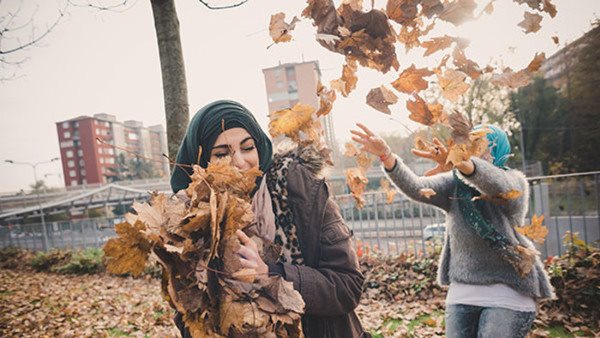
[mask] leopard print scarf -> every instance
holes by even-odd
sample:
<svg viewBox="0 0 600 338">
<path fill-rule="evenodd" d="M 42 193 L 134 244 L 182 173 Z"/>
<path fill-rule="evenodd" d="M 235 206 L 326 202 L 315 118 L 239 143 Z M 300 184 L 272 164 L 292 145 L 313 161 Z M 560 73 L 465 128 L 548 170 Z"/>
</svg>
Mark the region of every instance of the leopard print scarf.
<svg viewBox="0 0 600 338">
<path fill-rule="evenodd" d="M 268 189 L 271 195 L 272 205 L 275 218 L 275 223 L 276 227 L 275 232 L 274 243 L 281 246 L 283 250 L 279 261 L 283 263 L 290 263 L 294 265 L 304 265 L 304 259 L 300 250 L 297 229 L 292 212 L 288 204 L 288 185 L 287 178 L 289 166 L 296 158 L 288 156 L 275 155 L 271 166 L 268 171 L 266 176 Z"/>
</svg>

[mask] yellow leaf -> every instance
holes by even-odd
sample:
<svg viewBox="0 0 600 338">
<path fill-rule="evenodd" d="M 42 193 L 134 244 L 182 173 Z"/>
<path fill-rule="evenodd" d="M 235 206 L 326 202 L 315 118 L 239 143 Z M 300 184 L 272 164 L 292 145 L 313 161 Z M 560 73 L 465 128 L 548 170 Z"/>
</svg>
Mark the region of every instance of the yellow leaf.
<svg viewBox="0 0 600 338">
<path fill-rule="evenodd" d="M 146 227 L 141 221 L 137 221 L 134 225 L 125 222 L 117 224 L 115 228 L 118 237 L 109 239 L 103 248 L 104 253 L 107 260 L 107 270 L 114 274 L 124 274 L 129 273 L 133 276 L 138 276 L 144 271 L 151 248 L 151 244 L 143 234 Z"/>
<path fill-rule="evenodd" d="M 320 104 L 319 109 L 316 114 L 318 116 L 323 116 L 329 114 L 333 107 L 333 103 L 336 99 L 336 92 L 332 89 L 328 89 L 319 81 L 317 88 L 317 95 L 320 100 Z"/>
<path fill-rule="evenodd" d="M 419 190 L 420 195 L 428 199 L 432 198 L 431 197 L 436 195 L 436 193 L 433 189 L 429 188 L 423 188 Z"/>
<path fill-rule="evenodd" d="M 348 185 L 356 202 L 357 208 L 361 209 L 364 205 L 365 201 L 362 196 L 367 184 L 368 184 L 368 180 L 360 168 L 350 168 L 345 170 L 346 182 Z"/>
<path fill-rule="evenodd" d="M 393 203 L 396 192 L 397 193 L 396 189 L 392 188 L 390 182 L 385 178 L 380 179 L 380 184 L 386 195 L 386 203 L 389 204 Z"/>
<path fill-rule="evenodd" d="M 346 98 L 355 87 L 359 77 L 356 76 L 357 66 L 356 61 L 352 58 L 346 58 L 346 64 L 343 66 L 341 78 L 331 81 L 330 85 L 332 89 L 339 91 Z"/>
<path fill-rule="evenodd" d="M 454 102 L 471 87 L 465 81 L 467 76 L 464 72 L 449 69 L 442 75 L 438 74 L 439 85 L 442 91 L 442 95 L 449 100 Z"/>
<path fill-rule="evenodd" d="M 298 103 L 290 109 L 285 109 L 271 113 L 271 121 L 269 124 L 269 131 L 272 137 L 277 137 L 280 135 L 285 135 L 295 141 L 300 141 L 300 131 L 307 131 L 313 127 L 313 120 L 312 115 L 314 111 L 313 107 L 306 104 Z"/>
<path fill-rule="evenodd" d="M 532 240 L 538 243 L 543 243 L 548 233 L 548 228 L 542 225 L 544 215 L 539 216 L 533 215 L 530 225 L 526 225 L 522 227 L 516 227 L 515 229 L 520 233 L 528 237 Z"/>
</svg>

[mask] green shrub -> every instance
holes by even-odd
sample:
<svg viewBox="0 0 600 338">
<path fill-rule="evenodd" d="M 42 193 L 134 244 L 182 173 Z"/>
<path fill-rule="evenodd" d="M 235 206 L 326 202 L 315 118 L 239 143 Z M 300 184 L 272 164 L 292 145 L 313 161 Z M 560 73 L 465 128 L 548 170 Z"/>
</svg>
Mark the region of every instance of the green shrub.
<svg viewBox="0 0 600 338">
<path fill-rule="evenodd" d="M 48 252 L 37 252 L 33 258 L 31 259 L 29 263 L 33 269 L 39 272 L 47 271 L 51 271 L 53 267 L 58 265 L 63 264 L 70 260 L 71 256 L 71 252 L 67 251 L 56 250 L 52 250 Z"/>
<path fill-rule="evenodd" d="M 51 271 L 63 274 L 90 274 L 99 273 L 104 270 L 103 259 L 104 254 L 101 248 L 87 248 L 87 249 L 78 251 L 73 253 L 68 261 L 63 264 L 54 266 Z"/>
</svg>

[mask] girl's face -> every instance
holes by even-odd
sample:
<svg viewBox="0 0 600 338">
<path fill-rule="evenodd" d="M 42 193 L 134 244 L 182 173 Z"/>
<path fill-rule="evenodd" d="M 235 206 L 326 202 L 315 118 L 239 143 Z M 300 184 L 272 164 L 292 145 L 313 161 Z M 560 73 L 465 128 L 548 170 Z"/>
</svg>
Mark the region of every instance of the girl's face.
<svg viewBox="0 0 600 338">
<path fill-rule="evenodd" d="M 232 160 L 231 164 L 243 171 L 246 170 L 259 167 L 259 157 L 255 142 L 249 133 L 244 128 L 232 128 L 221 133 L 216 140 L 211 152 L 210 160 L 211 162 L 219 158 L 231 156 Z"/>
</svg>

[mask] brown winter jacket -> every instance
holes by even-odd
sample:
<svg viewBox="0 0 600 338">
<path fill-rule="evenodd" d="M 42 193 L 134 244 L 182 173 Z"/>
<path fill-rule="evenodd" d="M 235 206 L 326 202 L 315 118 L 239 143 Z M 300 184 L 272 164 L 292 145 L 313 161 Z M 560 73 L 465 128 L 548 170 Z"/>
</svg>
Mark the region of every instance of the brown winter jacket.
<svg viewBox="0 0 600 338">
<path fill-rule="evenodd" d="M 288 172 L 288 200 L 297 228 L 300 247 L 304 260 L 304 266 L 284 264 L 285 279 L 293 282 L 294 288 L 299 291 L 306 305 L 302 321 L 305 337 L 370 337 L 364 331 L 354 310 L 357 306 L 361 297 L 364 278 L 360 271 L 358 260 L 355 250 L 351 232 L 340 215 L 339 208 L 332 199 L 326 181 L 318 177 L 306 166 L 295 160 L 290 166 Z"/>
</svg>

